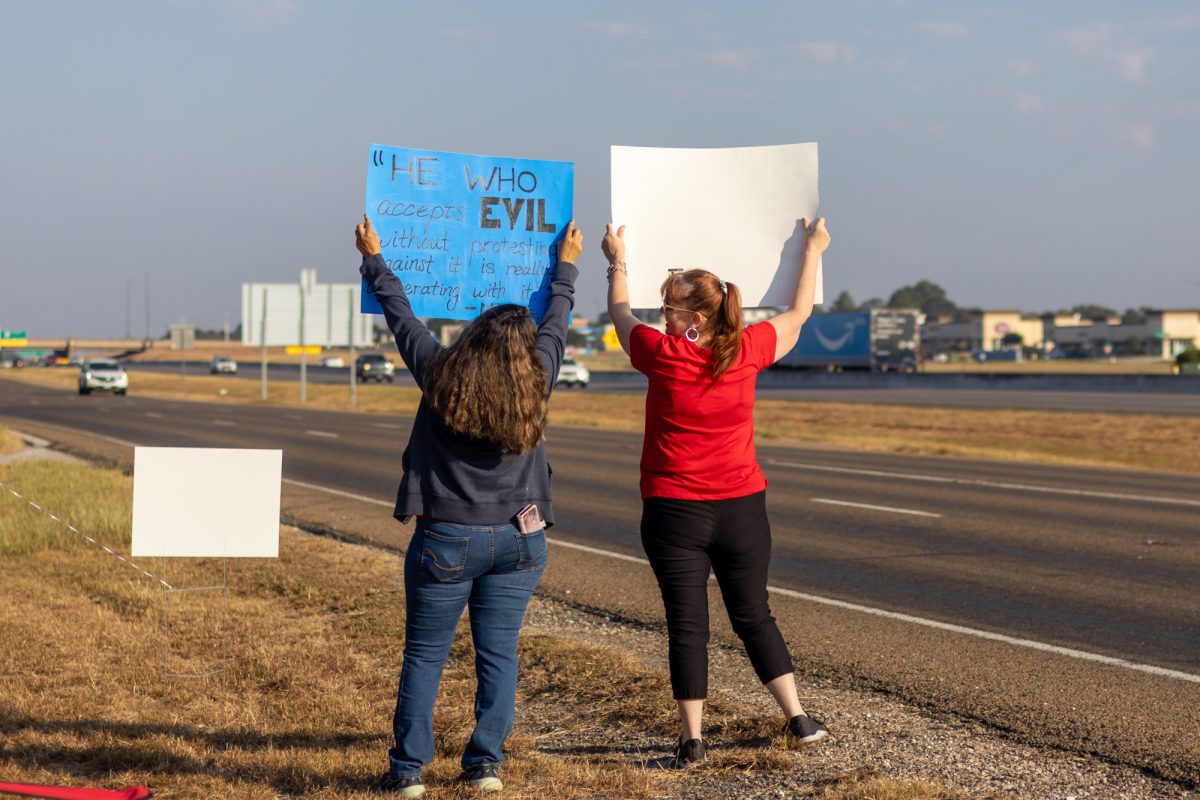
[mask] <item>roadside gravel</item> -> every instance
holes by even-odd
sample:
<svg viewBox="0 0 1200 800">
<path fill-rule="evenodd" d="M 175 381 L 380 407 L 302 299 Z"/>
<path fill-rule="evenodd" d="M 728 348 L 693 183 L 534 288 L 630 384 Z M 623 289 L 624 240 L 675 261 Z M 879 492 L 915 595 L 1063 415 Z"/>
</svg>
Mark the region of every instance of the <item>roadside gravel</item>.
<svg viewBox="0 0 1200 800">
<path fill-rule="evenodd" d="M 797 798 L 815 796 L 821 786 L 848 774 L 881 774 L 896 780 L 922 780 L 985 798 L 1017 797 L 1026 800 L 1160 800 L 1200 800 L 1200 794 L 1148 776 L 1132 768 L 1112 765 L 1102 760 L 1013 742 L 999 731 L 970 720 L 931 714 L 880 694 L 843 690 L 829 683 L 801 682 L 798 687 L 806 711 L 827 724 L 833 735 L 821 745 L 796 752 L 772 753 L 760 763 L 741 766 L 720 763 L 723 743 L 719 737 L 708 738 L 711 759 L 721 769 L 691 769 L 672 796 L 683 798 Z M 530 605 L 525 630 L 571 637 L 618 648 L 636 656 L 644 665 L 666 670 L 666 630 L 628 624 L 607 615 L 539 596 Z M 765 733 L 783 722 L 772 700 L 758 682 L 741 650 L 713 645 L 710 649 L 710 699 L 723 701 L 746 717 L 759 719 Z M 602 731 L 567 732 L 549 722 L 539 736 L 539 750 L 558 753 L 619 753 L 650 768 L 661 768 L 675 743 L 659 735 L 629 736 L 623 733 L 616 744 Z M 524 703 L 517 713 L 536 729 L 541 715 L 562 712 Z M 776 748 L 765 735 L 762 748 Z"/>
</svg>

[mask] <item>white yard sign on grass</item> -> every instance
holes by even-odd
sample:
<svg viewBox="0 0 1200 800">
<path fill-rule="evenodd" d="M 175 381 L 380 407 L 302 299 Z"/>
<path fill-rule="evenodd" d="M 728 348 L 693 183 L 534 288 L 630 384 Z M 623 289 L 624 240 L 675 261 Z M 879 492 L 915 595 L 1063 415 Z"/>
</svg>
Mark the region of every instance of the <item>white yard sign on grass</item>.
<svg viewBox="0 0 1200 800">
<path fill-rule="evenodd" d="M 615 225 L 625 225 L 631 307 L 658 308 L 661 303 L 659 288 L 671 269 L 704 268 L 739 286 L 744 307 L 787 306 L 791 303 L 803 251 L 802 217 L 812 221 L 818 214 L 818 156 L 816 143 L 716 149 L 686 149 L 613 146 L 611 155 L 612 213 Z M 822 279 L 819 272 L 815 303 L 823 301 Z"/>
<path fill-rule="evenodd" d="M 134 484 L 132 538 L 132 556 L 195 557 L 278 557 L 282 450 L 135 447 L 134 457 Z"/>
</svg>

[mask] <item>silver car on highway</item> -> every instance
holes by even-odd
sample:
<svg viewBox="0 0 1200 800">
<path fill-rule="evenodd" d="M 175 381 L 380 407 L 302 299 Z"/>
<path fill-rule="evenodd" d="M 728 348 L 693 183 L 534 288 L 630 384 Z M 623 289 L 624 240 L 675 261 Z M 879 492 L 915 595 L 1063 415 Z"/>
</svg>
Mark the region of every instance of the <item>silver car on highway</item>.
<svg viewBox="0 0 1200 800">
<path fill-rule="evenodd" d="M 110 391 L 119 395 L 125 395 L 128 388 L 128 376 L 120 363 L 110 359 L 91 359 L 82 363 L 79 375 L 79 394 L 87 395 L 94 391 Z"/>
</svg>

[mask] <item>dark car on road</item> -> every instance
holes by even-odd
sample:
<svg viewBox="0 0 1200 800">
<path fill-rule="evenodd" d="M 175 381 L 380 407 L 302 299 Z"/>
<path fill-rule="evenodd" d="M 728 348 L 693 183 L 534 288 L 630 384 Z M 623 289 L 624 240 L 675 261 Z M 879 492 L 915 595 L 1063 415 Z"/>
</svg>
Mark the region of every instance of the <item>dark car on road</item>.
<svg viewBox="0 0 1200 800">
<path fill-rule="evenodd" d="M 389 383 L 393 382 L 395 367 L 384 355 L 375 353 L 360 355 L 356 361 L 356 375 L 358 382 L 363 383 L 371 381 L 381 382 L 385 380 Z"/>
</svg>

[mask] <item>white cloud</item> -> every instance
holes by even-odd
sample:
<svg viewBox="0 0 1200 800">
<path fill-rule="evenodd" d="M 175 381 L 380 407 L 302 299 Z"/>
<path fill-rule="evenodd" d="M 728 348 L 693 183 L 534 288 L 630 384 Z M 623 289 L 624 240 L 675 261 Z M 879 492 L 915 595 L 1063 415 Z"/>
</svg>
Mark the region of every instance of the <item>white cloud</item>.
<svg viewBox="0 0 1200 800">
<path fill-rule="evenodd" d="M 1127 80 L 1137 82 L 1144 80 L 1146 76 L 1146 66 L 1148 58 L 1144 53 L 1126 52 L 1115 55 L 1118 73 Z"/>
<path fill-rule="evenodd" d="M 638 39 L 650 37 L 654 32 L 648 27 L 627 23 L 619 22 L 587 21 L 582 24 L 587 29 L 612 38 L 625 39 Z"/>
<path fill-rule="evenodd" d="M 297 3 L 293 0 L 219 0 L 220 5 L 230 11 L 237 22 L 245 24 L 276 24 L 288 21 L 293 16 L 297 9 Z"/>
<path fill-rule="evenodd" d="M 1060 37 L 1068 50 L 1078 57 L 1105 64 L 1123 80 L 1133 83 L 1144 83 L 1148 80 L 1147 68 L 1154 54 L 1153 48 L 1138 45 L 1134 42 L 1138 37 L 1128 30 L 1118 28 L 1110 23 L 1104 22 L 1063 32 Z"/>
<path fill-rule="evenodd" d="M 954 39 L 966 37 L 970 32 L 968 26 L 962 23 L 941 21 L 928 21 L 919 23 L 919 27 L 926 32 L 937 38 L 944 39 Z"/>
<path fill-rule="evenodd" d="M 1116 138 L 1120 141 L 1131 145 L 1138 149 L 1145 150 L 1152 149 L 1154 144 L 1154 127 L 1148 123 L 1136 123 L 1119 128 L 1116 133 Z"/>
<path fill-rule="evenodd" d="M 477 28 L 469 27 L 455 27 L 448 28 L 443 31 L 446 36 L 450 38 L 461 42 L 479 44 L 493 44 L 498 41 L 498 37 L 492 32 Z"/>
<path fill-rule="evenodd" d="M 1030 60 L 1019 60 L 1008 63 L 1007 67 L 1012 73 L 1020 77 L 1029 77 L 1038 71 L 1038 65 Z"/>
<path fill-rule="evenodd" d="M 1042 109 L 1042 100 L 1040 96 L 1036 94 L 1025 92 L 1017 92 L 1013 98 L 1013 106 L 1015 110 L 1021 113 L 1031 113 Z"/>
<path fill-rule="evenodd" d="M 806 59 L 824 65 L 832 65 L 837 63 L 854 64 L 857 59 L 857 50 L 851 46 L 833 42 L 802 42 L 795 47 L 798 53 Z"/>
<path fill-rule="evenodd" d="M 1063 32 L 1060 36 L 1069 49 L 1080 55 L 1093 55 L 1108 45 L 1114 37 L 1115 27 L 1109 23 L 1099 23 Z"/>
<path fill-rule="evenodd" d="M 761 50 L 750 48 L 743 49 L 732 49 L 709 51 L 701 54 L 702 60 L 717 66 L 741 70 L 745 70 L 754 64 L 762 60 L 764 54 Z"/>
</svg>

